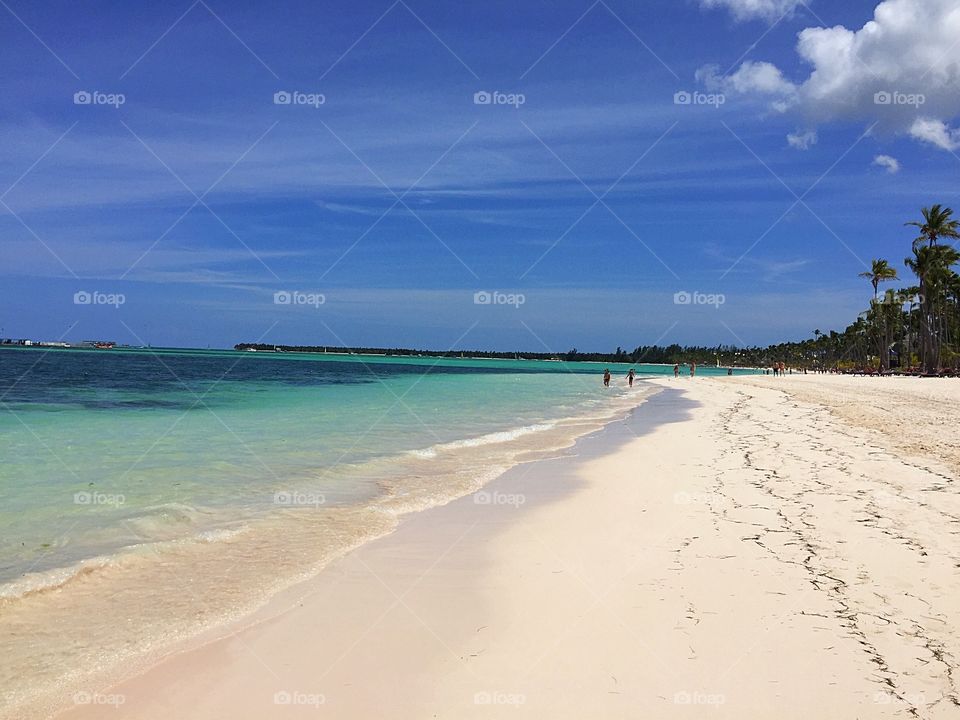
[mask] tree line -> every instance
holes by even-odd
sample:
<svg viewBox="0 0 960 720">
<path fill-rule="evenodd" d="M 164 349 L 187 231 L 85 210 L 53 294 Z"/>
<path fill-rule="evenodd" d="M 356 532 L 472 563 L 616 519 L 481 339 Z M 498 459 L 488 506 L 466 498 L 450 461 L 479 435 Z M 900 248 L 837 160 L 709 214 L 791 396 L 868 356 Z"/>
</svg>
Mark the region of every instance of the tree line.
<svg viewBox="0 0 960 720">
<path fill-rule="evenodd" d="M 618 346 L 614 353 L 594 352 L 582 352 L 575 348 L 563 353 L 533 352 L 528 351 L 448 350 L 443 351 L 405 348 L 352 347 L 334 346 L 280 345 L 260 343 L 241 343 L 234 346 L 235 350 L 254 350 L 268 352 L 297 352 L 380 355 L 402 357 L 482 358 L 493 359 L 518 359 L 587 362 L 671 364 L 677 362 L 715 362 L 719 356 L 731 362 L 748 351 L 731 346 L 703 347 L 673 345 L 667 346 L 640 346 L 629 353 Z"/>
</svg>

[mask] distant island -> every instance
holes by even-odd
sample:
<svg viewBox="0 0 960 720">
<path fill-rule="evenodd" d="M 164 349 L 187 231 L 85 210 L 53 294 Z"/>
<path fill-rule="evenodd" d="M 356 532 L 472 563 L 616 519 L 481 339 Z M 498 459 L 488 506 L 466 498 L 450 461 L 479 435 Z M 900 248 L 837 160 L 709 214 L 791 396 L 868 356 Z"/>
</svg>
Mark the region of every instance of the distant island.
<svg viewBox="0 0 960 720">
<path fill-rule="evenodd" d="M 695 362 L 699 364 L 716 364 L 727 367 L 759 367 L 783 356 L 773 348 L 740 348 L 733 346 L 683 346 L 676 344 L 665 346 L 639 346 L 629 353 L 619 346 L 614 353 L 594 352 L 582 352 L 574 348 L 564 353 L 517 351 L 496 351 L 469 349 L 459 349 L 442 351 L 421 349 L 298 345 L 279 345 L 263 343 L 239 343 L 233 347 L 239 351 L 338 354 L 381 355 L 392 357 L 421 357 L 526 360 L 578 362 L 670 364 Z"/>
<path fill-rule="evenodd" d="M 117 347 L 117 343 L 113 341 L 99 340 L 85 340 L 75 343 L 59 341 L 36 340 L 20 338 L 0 338 L 0 345 L 4 345 L 28 347 L 61 348 L 78 348 L 87 349 L 91 348 L 100 349 L 113 349 Z"/>
</svg>

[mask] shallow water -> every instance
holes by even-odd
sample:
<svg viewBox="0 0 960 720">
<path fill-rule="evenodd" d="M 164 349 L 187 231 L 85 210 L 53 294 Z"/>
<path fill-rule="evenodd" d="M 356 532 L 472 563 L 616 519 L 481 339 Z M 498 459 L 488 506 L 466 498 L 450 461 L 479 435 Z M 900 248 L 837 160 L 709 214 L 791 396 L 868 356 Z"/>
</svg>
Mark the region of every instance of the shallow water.
<svg viewBox="0 0 960 720">
<path fill-rule="evenodd" d="M 600 387 L 598 365 L 511 361 L 412 359 L 191 351 L 54 351 L 0 348 L 0 615 L 0 630 L 8 640 L 0 682 L 7 711 L 74 686 L 85 677 L 161 651 L 172 643 L 252 610 L 273 592 L 317 570 L 339 554 L 395 527 L 397 515 L 449 501 L 475 490 L 513 464 L 569 446 L 574 439 L 627 412 L 643 398 L 642 383 L 629 392 L 618 369 L 613 388 Z M 638 370 L 660 374 L 670 369 L 651 365 Z"/>
</svg>

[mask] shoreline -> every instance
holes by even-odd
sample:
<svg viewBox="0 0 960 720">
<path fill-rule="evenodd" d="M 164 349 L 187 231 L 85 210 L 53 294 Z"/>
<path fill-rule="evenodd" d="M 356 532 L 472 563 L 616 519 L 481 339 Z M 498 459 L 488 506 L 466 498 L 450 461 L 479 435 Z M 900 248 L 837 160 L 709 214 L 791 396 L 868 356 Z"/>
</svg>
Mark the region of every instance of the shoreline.
<svg viewBox="0 0 960 720">
<path fill-rule="evenodd" d="M 705 710 L 719 717 L 951 717 L 960 705 L 954 676 L 960 644 L 960 558 L 950 539 L 960 532 L 960 501 L 947 455 L 904 455 L 889 427 L 871 426 L 876 417 L 851 412 L 869 404 L 869 388 L 811 380 L 799 389 L 768 380 L 714 378 L 656 384 L 666 388 L 623 419 L 579 439 L 565 456 L 517 465 L 483 488 L 490 500 L 478 503 L 470 496 L 405 517 L 395 531 L 347 554 L 310 580 L 274 597 L 255 623 L 169 658 L 102 693 L 123 703 L 108 709 L 114 718 L 315 717 L 318 709 L 335 717 L 422 717 L 690 717 Z M 57 715 L 66 720 L 103 717 L 105 708 L 91 701 Z M 833 396 L 842 389 L 847 416 L 794 394 Z M 906 387 L 899 405 L 919 401 Z"/>
<path fill-rule="evenodd" d="M 124 617 L 129 624 L 140 608 L 159 603 L 178 614 L 165 616 L 178 622 L 161 638 L 165 615 L 157 609 L 142 617 L 148 622 L 141 637 L 128 634 L 130 643 L 138 643 L 137 651 L 124 655 L 121 664 L 107 655 L 107 665 L 90 670 L 103 652 L 122 648 L 123 626 L 107 637 L 92 628 L 71 634 L 85 646 L 75 665 L 64 666 L 54 686 L 30 685 L 31 670 L 11 676 L 0 718 L 22 718 L 28 708 L 34 717 L 50 717 L 54 711 L 70 707 L 74 692 L 89 692 L 145 671 L 167 657 L 230 634 L 256 620 L 263 608 L 317 576 L 344 554 L 393 532 L 405 518 L 444 504 L 475 491 L 503 472 L 500 461 L 516 468 L 545 456 L 563 455 L 580 437 L 621 418 L 657 390 L 638 388 L 599 413 L 596 409 L 581 415 L 556 419 L 533 433 L 527 428 L 453 442 L 450 459 L 433 458 L 451 449 L 441 443 L 428 458 L 422 450 L 406 453 L 397 461 L 424 462 L 446 469 L 454 451 L 467 453 L 491 472 L 471 470 L 463 477 L 451 477 L 433 493 L 418 499 L 419 485 L 384 485 L 371 505 L 323 509 L 323 517 L 296 509 L 277 520 L 274 535 L 293 545 L 288 554 L 303 558 L 303 570 L 273 580 L 274 566 L 263 562 L 275 547 L 248 539 L 251 530 L 213 542 L 190 541 L 199 554 L 179 582 L 179 598 L 172 602 L 164 590 L 176 587 L 177 578 L 166 566 L 171 560 L 181 565 L 192 556 L 176 542 L 129 548 L 108 563 L 92 562 L 89 571 L 82 570 L 63 583 L 21 598 L 8 599 L 0 624 L 11 641 L 32 644 L 38 636 L 55 652 L 54 646 L 72 635 L 48 636 L 44 628 L 74 625 L 74 617 L 106 614 L 105 618 Z M 242 595 L 236 579 L 230 577 L 229 557 L 244 565 L 245 577 L 256 570 L 255 585 Z M 193 604 L 200 626 L 181 629 L 179 619 Z M 215 561 L 218 575 L 196 586 L 194 576 Z M 157 567 L 161 552 L 174 554 Z M 37 655 L 46 664 L 50 656 Z"/>
<path fill-rule="evenodd" d="M 0 343 L 0 350 L 7 349 L 22 351 L 29 350 L 41 352 L 68 350 L 94 353 L 168 355 L 204 355 L 219 354 L 229 356 L 258 356 L 266 358 L 280 356 L 305 356 L 314 360 L 350 361 L 363 364 L 365 358 L 371 358 L 371 363 L 407 361 L 411 364 L 426 364 L 435 365 L 441 362 L 497 362 L 554 363 L 573 366 L 592 366 L 591 373 L 606 365 L 665 368 L 665 373 L 653 373 L 652 378 L 666 373 L 675 363 L 663 362 L 633 362 L 629 360 L 568 360 L 560 358 L 522 357 L 502 357 L 481 355 L 437 354 L 429 350 L 427 354 L 379 352 L 361 352 L 281 350 L 260 350 L 253 348 L 191 348 L 120 345 L 109 348 L 99 348 L 83 345 L 42 344 L 38 342 L 29 345 Z M 735 375 L 758 374 L 767 368 L 757 366 L 700 364 L 697 371 L 721 375 L 732 369 Z M 681 366 L 685 367 L 689 364 L 682 361 Z"/>
<path fill-rule="evenodd" d="M 581 486 L 573 470 L 586 457 L 599 457 L 644 432 L 652 432 L 659 423 L 683 421 L 685 402 L 669 396 L 678 390 L 660 388 L 644 396 L 643 401 L 629 410 L 626 418 L 613 419 L 600 428 L 581 436 L 551 457 L 520 462 L 483 485 L 481 489 L 443 504 L 404 514 L 394 528 L 349 550 L 314 575 L 276 593 L 265 604 L 226 627 L 212 629 L 186 642 L 180 647 L 101 690 L 81 690 L 92 698 L 99 694 L 108 705 L 108 698 L 128 695 L 119 690 L 145 681 L 152 684 L 155 673 L 165 677 L 169 668 L 176 677 L 185 663 L 190 675 L 202 672 L 201 667 L 220 664 L 232 644 L 245 645 L 244 634 L 260 632 L 302 610 L 311 597 L 334 592 L 350 571 L 341 565 L 368 567 L 367 555 L 375 556 L 418 543 L 423 536 L 432 534 L 438 525 L 458 524 L 465 511 L 503 508 L 504 516 L 498 521 L 472 521 L 471 530 L 456 539 L 452 546 L 472 535 L 493 534 L 500 521 L 511 523 L 521 520 L 528 508 L 569 498 Z M 68 720 L 98 717 L 102 709 L 92 702 L 87 705 L 65 705 L 51 715 L 37 716 Z M 562 484 L 542 483 L 543 475 L 556 465 L 564 468 Z M 626 423 L 640 408 L 657 408 L 655 414 L 640 418 L 626 431 Z M 126 718 L 126 703 L 111 706 L 111 717 Z M 141 717 L 139 709 L 128 717 Z M 480 552 L 484 545 L 474 537 Z M 217 654 L 217 659 L 209 658 L 208 653 Z M 196 717 L 211 717 L 201 712 Z M 479 567 L 480 559 L 472 564 Z"/>
</svg>

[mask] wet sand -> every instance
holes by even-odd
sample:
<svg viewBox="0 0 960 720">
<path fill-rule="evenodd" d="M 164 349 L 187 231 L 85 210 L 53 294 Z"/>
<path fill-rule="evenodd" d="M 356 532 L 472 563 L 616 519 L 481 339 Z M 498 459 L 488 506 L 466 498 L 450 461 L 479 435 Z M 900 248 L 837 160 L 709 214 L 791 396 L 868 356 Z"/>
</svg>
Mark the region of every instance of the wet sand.
<svg viewBox="0 0 960 720">
<path fill-rule="evenodd" d="M 958 381 L 790 376 L 653 380 L 664 389 L 628 418 L 580 441 L 566 457 L 516 466 L 475 495 L 405 518 L 394 533 L 355 550 L 310 580 L 276 597 L 245 629 L 177 655 L 112 688 L 91 688 L 62 718 L 474 718 L 693 717 L 748 718 L 960 718 L 960 495 L 956 483 Z"/>
</svg>

